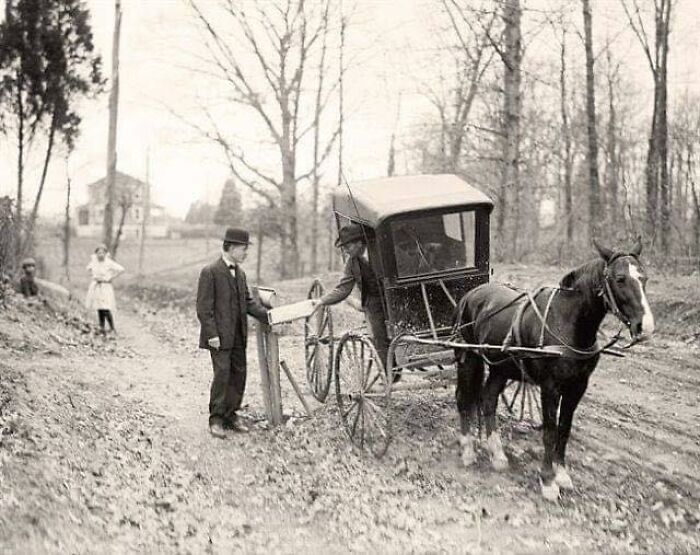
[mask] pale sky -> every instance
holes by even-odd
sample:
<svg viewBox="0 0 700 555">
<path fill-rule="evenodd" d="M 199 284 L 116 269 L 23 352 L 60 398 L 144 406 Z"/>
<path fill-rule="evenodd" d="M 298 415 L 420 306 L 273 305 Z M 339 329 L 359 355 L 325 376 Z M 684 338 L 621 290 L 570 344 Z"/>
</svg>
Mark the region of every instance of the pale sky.
<svg viewBox="0 0 700 555">
<path fill-rule="evenodd" d="M 120 64 L 121 81 L 118 138 L 118 169 L 139 178 L 146 178 L 146 159 L 150 151 L 150 174 L 154 200 L 176 216 L 184 216 L 192 200 L 205 199 L 215 203 L 228 173 L 218 148 L 201 142 L 188 126 L 173 116 L 168 108 L 193 119 L 198 117 L 197 99 L 206 96 L 212 83 L 191 71 L 193 53 L 201 47 L 190 10 L 183 0 L 122 0 L 123 12 Z M 348 58 L 357 55 L 361 61 L 351 71 L 346 81 L 347 124 L 345 142 L 345 165 L 349 179 L 376 177 L 385 174 L 390 136 L 396 124 L 397 102 L 401 91 L 401 115 L 398 126 L 400 139 L 409 140 L 422 116 L 430 109 L 417 90 L 421 80 L 430 79 L 429 59 L 436 42 L 437 0 L 357 0 L 354 21 L 347 34 Z M 105 175 L 108 114 L 106 92 L 96 100 L 84 102 L 82 134 L 68 167 L 74 183 L 74 206 L 86 200 L 86 185 Z M 694 0 L 679 0 L 672 37 L 671 62 L 671 94 L 685 90 L 700 91 L 698 51 L 700 47 L 700 4 Z M 649 74 L 635 38 L 620 32 L 625 22 L 618 16 L 619 0 L 598 0 L 594 23 L 599 36 L 616 36 L 617 55 L 623 57 L 628 70 L 639 76 L 640 90 L 650 90 Z M 105 76 L 110 76 L 113 0 L 88 0 L 97 47 L 103 57 Z M 61 156 L 54 157 L 40 212 L 45 215 L 61 213 L 65 200 L 66 166 Z M 6 140 L 0 147 L 0 194 L 15 195 L 16 148 Z M 33 168 L 27 171 L 27 185 L 32 199 L 38 172 L 40 150 L 32 155 Z M 526 56 L 536 59 L 538 49 L 552 48 L 544 36 L 534 39 Z M 409 169 L 406 161 L 399 156 L 397 174 Z M 335 183 L 335 168 L 328 168 L 329 182 Z M 524 6 L 541 5 L 543 0 L 531 1 Z M 245 127 L 245 118 L 236 123 Z M 580 15 L 573 20 L 579 25 Z"/>
</svg>

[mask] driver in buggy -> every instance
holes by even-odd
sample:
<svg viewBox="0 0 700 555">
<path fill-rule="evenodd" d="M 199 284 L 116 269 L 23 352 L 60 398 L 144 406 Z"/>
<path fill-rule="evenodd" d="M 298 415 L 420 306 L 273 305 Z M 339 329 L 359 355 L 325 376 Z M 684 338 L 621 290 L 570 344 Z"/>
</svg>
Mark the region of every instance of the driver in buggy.
<svg viewBox="0 0 700 555">
<path fill-rule="evenodd" d="M 342 277 L 334 289 L 316 301 L 315 309 L 339 303 L 349 297 L 356 284 L 359 288 L 361 295 L 361 306 L 371 330 L 374 345 L 381 362 L 386 366 L 389 343 L 386 327 L 386 316 L 379 285 L 378 279 L 368 260 L 366 237 L 361 225 L 354 223 L 341 227 L 335 245 L 343 250 L 348 256 Z M 396 383 L 400 378 L 400 373 L 396 373 L 393 378 Z"/>
</svg>

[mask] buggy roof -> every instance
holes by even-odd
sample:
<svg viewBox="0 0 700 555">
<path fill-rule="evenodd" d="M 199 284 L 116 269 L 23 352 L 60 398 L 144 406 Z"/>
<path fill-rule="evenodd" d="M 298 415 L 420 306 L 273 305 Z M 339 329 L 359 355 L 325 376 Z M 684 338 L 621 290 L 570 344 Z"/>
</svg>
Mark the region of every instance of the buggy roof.
<svg viewBox="0 0 700 555">
<path fill-rule="evenodd" d="M 472 205 L 479 205 L 493 208 L 493 203 L 484 193 L 468 184 L 458 176 L 451 174 L 427 174 L 419 175 L 390 177 L 361 181 L 338 187 L 333 191 L 333 207 L 334 211 L 353 220 L 374 226 L 390 216 L 409 212 Z"/>
</svg>

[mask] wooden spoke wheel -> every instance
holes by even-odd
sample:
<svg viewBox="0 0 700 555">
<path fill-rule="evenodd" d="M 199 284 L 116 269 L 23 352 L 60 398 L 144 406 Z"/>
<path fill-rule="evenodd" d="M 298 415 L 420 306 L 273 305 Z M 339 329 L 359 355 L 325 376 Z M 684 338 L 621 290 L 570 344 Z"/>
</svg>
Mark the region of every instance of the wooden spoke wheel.
<svg viewBox="0 0 700 555">
<path fill-rule="evenodd" d="M 333 367 L 333 344 L 334 340 L 333 335 L 332 313 L 330 307 L 324 305 L 312 315 L 305 319 L 305 363 L 308 383 L 312 394 L 318 401 L 324 402 L 329 392 Z M 324 294 L 323 286 L 319 280 L 315 280 L 308 294 L 308 299 L 318 299 Z"/>
<path fill-rule="evenodd" d="M 541 427 L 542 415 L 538 386 L 526 379 L 525 381 L 517 380 L 513 380 L 509 381 L 501 394 L 501 400 L 509 414 L 514 417 L 519 421 L 529 420 L 536 427 Z"/>
<path fill-rule="evenodd" d="M 369 451 L 378 458 L 384 455 L 391 441 L 392 437 L 389 414 L 391 391 L 391 383 L 369 337 L 347 333 L 342 337 L 337 347 L 335 362 L 335 388 L 340 417 L 352 443 L 361 449 Z"/>
</svg>

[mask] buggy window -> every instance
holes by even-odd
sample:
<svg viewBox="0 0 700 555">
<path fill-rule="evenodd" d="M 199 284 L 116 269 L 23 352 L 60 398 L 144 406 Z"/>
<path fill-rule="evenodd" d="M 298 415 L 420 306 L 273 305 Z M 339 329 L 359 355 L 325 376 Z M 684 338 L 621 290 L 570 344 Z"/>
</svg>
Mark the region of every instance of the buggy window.
<svg viewBox="0 0 700 555">
<path fill-rule="evenodd" d="M 398 278 L 471 267 L 475 267 L 475 234 L 476 220 L 474 210 L 444 214 L 414 216 L 397 220 L 391 223 L 391 230 L 394 244 Z"/>
</svg>

